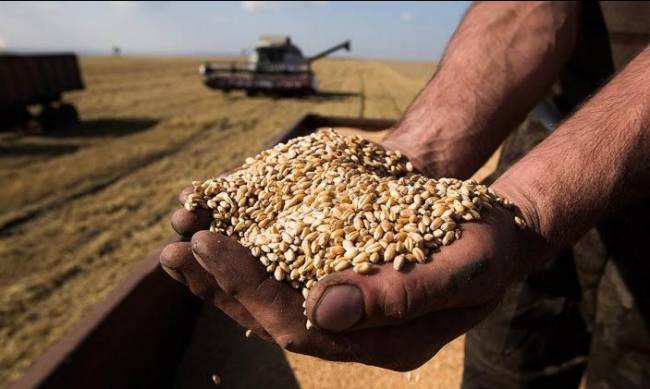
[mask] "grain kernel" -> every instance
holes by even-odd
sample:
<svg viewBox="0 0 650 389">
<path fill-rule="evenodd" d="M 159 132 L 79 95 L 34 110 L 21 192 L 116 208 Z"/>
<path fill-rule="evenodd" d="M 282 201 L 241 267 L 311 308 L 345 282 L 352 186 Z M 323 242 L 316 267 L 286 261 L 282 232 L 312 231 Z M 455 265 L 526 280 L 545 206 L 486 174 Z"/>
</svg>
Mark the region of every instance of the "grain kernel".
<svg viewBox="0 0 650 389">
<path fill-rule="evenodd" d="M 450 231 L 446 232 L 442 240 L 442 244 L 444 245 L 448 245 L 452 243 L 455 238 L 455 234 L 454 231 Z"/>
<path fill-rule="evenodd" d="M 194 191 L 187 196 L 184 207 L 191 212 L 199 208 L 209 209 L 213 218 L 209 230 L 234 237 L 256 257 L 277 280 L 289 282 L 293 288 L 301 288 L 304 299 L 316 282 L 334 271 L 342 271 L 351 267 L 360 274 L 367 274 L 373 263 L 392 262 L 395 270 L 401 270 L 406 262 L 425 262 L 432 250 L 442 245 L 449 245 L 463 235 L 458 223 L 481 219 L 482 213 L 495 207 L 514 208 L 510 201 L 499 196 L 491 189 L 472 180 L 462 181 L 451 178 L 432 179 L 413 173 L 413 166 L 399 152 L 387 151 L 357 137 L 344 137 L 329 129 L 283 143 L 246 160 L 242 167 L 227 176 L 191 183 Z M 515 224 L 522 229 L 527 226 L 519 215 L 513 215 Z"/>
<path fill-rule="evenodd" d="M 360 274 L 365 274 L 369 273 L 372 269 L 372 264 L 371 264 L 367 262 L 357 263 L 353 268 L 353 271 Z"/>
<path fill-rule="evenodd" d="M 393 268 L 398 271 L 399 271 L 403 268 L 405 261 L 405 257 L 402 255 L 398 255 L 393 262 Z"/>
</svg>

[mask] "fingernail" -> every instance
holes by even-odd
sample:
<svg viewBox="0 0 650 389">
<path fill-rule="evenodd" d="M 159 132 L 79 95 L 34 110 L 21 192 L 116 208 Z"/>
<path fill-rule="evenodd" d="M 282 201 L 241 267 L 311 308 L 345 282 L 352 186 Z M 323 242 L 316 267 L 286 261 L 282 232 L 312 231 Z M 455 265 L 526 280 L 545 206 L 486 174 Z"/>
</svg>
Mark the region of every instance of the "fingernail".
<svg viewBox="0 0 650 389">
<path fill-rule="evenodd" d="M 162 267 L 165 272 L 177 281 L 185 285 L 188 285 L 187 281 L 184 275 L 176 270 L 172 269 L 168 267 L 163 264 L 161 264 Z"/>
<path fill-rule="evenodd" d="M 191 248 L 192 252 L 202 258 L 207 258 L 212 254 L 212 250 L 211 246 L 210 246 L 212 242 L 209 238 L 212 233 L 208 231 L 204 230 L 196 233 L 192 236 L 191 243 Z"/>
<path fill-rule="evenodd" d="M 317 303 L 313 317 L 316 325 L 321 328 L 332 331 L 339 332 L 350 328 L 359 322 L 362 318 L 364 314 L 364 303 L 362 293 L 356 286 L 350 285 L 336 285 L 327 288 Z"/>
</svg>

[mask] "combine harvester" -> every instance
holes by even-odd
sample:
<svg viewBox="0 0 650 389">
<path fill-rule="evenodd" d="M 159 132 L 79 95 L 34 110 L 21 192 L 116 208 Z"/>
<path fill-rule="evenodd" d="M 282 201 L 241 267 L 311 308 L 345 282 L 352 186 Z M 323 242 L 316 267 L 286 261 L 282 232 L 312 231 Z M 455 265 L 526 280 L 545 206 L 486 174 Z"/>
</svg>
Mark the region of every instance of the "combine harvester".
<svg viewBox="0 0 650 389">
<path fill-rule="evenodd" d="M 305 57 L 299 48 L 292 43 L 290 36 L 268 36 L 262 35 L 258 41 L 254 51 L 250 56 L 247 64 L 237 63 L 205 64 L 200 66 L 199 71 L 206 86 L 227 92 L 234 90 L 244 90 L 249 97 L 264 92 L 274 94 L 312 94 L 316 92 L 318 82 L 311 68 L 313 62 L 341 49 L 350 50 L 350 41 L 346 41 L 311 57 Z"/>
</svg>

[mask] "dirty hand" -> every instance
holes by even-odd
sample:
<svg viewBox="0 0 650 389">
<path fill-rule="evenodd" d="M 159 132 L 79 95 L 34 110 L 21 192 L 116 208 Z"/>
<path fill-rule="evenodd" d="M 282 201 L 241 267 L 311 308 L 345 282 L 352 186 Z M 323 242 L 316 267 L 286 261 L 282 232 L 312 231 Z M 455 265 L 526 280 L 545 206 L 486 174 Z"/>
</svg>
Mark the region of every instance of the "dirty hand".
<svg viewBox="0 0 650 389">
<path fill-rule="evenodd" d="M 533 231 L 520 231 L 514 226 L 512 212 L 498 208 L 489 211 L 480 223 L 463 223 L 463 238 L 433 253 L 430 262 L 424 265 L 412 265 L 401 272 L 396 271 L 388 264 L 369 275 L 360 275 L 349 270 L 331 274 L 317 283 L 310 292 L 307 304 L 308 318 L 317 326 L 309 330 L 305 328 L 301 294 L 287 284 L 269 277 L 264 268 L 250 253 L 233 238 L 206 231 L 210 218 L 207 212 L 178 210 L 171 221 L 175 229 L 182 236 L 192 237 L 191 242 L 179 242 L 166 246 L 161 255 L 161 264 L 170 275 L 189 286 L 193 293 L 210 301 L 243 326 L 289 350 L 332 360 L 357 362 L 403 371 L 414 369 L 430 359 L 440 348 L 478 323 L 498 304 L 506 288 L 529 267 L 529 253 L 538 251 L 542 244 Z M 525 218 L 529 208 L 521 208 Z"/>
<path fill-rule="evenodd" d="M 451 177 L 465 179 L 469 177 L 468 171 L 473 171 L 472 165 L 473 161 L 469 161 L 467 157 L 462 157 L 449 152 L 451 148 L 446 140 L 436 137 L 428 136 L 429 132 L 436 132 L 428 127 L 423 125 L 416 128 L 409 128 L 405 125 L 400 123 L 392 128 L 385 138 L 381 142 L 382 147 L 391 150 L 398 151 L 408 159 L 417 171 L 429 177 L 437 178 L 442 177 Z"/>
</svg>

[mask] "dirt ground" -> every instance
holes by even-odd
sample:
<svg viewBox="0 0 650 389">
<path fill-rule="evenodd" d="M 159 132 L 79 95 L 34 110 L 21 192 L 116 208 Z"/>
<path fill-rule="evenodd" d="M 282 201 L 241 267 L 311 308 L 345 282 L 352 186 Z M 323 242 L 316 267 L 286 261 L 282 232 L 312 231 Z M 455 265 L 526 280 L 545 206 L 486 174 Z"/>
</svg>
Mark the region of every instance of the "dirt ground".
<svg viewBox="0 0 650 389">
<path fill-rule="evenodd" d="M 37 129 L 0 134 L 0 317 L 0 387 L 12 381 L 50 345 L 69 329 L 92 305 L 98 303 L 128 273 L 130 268 L 170 232 L 168 218 L 175 208 L 175 194 L 192 180 L 211 176 L 239 164 L 245 157 L 258 151 L 282 130 L 306 112 L 372 118 L 397 118 L 434 71 L 434 64 L 345 60 L 325 60 L 317 63 L 315 70 L 321 81 L 321 95 L 303 99 L 246 98 L 243 94 L 224 94 L 206 89 L 199 80 L 197 69 L 203 59 L 197 58 L 82 58 L 81 63 L 86 89 L 65 96 L 79 108 L 82 121 L 79 125 L 54 133 L 42 133 Z M 397 387 L 402 386 L 457 387 L 461 371 L 462 339 L 451 343 L 435 358 L 417 372 L 408 375 L 359 366 L 351 368 L 288 353 L 286 357 L 301 387 Z"/>
</svg>

